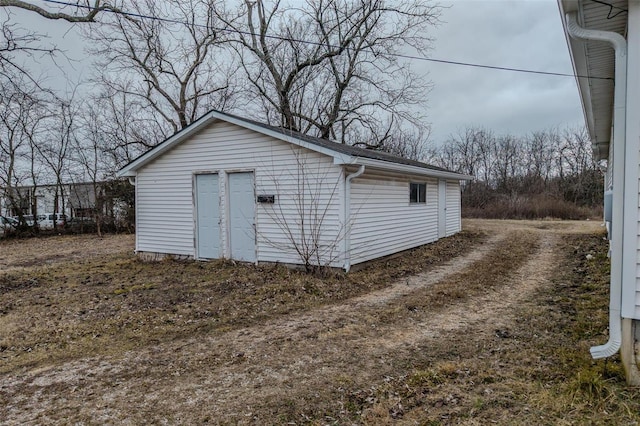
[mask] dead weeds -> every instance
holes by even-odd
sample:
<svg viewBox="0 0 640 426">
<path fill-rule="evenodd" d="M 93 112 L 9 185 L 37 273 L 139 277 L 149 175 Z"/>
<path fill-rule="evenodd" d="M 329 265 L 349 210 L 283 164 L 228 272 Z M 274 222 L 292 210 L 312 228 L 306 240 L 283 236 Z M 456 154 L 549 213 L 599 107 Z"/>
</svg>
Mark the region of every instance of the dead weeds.
<svg viewBox="0 0 640 426">
<path fill-rule="evenodd" d="M 43 362 L 56 363 L 82 357 L 115 355 L 160 341 L 208 333 L 219 333 L 264 322 L 268 319 L 331 303 L 336 303 L 389 285 L 394 279 L 430 269 L 447 259 L 461 255 L 483 241 L 486 235 L 481 232 L 464 232 L 450 238 L 412 250 L 397 258 L 377 263 L 366 269 L 350 274 L 334 273 L 326 277 L 313 276 L 278 265 L 255 266 L 224 261 L 202 262 L 168 260 L 154 263 L 145 263 L 130 254 L 121 254 L 0 273 L 0 348 L 0 374 L 22 368 L 36 368 Z"/>
<path fill-rule="evenodd" d="M 507 329 L 497 329 L 472 335 L 466 330 L 458 330 L 448 335 L 448 344 L 432 347 L 427 351 L 413 353 L 406 374 L 388 377 L 385 382 L 366 389 L 350 389 L 348 399 L 365 424 L 466 424 L 470 425 L 499 424 L 638 424 L 640 420 L 640 392 L 626 386 L 620 360 L 616 357 L 603 362 L 590 359 L 588 347 L 606 341 L 608 282 L 607 242 L 599 234 L 566 236 L 559 251 L 562 257 L 549 285 L 539 288 L 532 300 L 515 307 L 514 317 L 518 319 Z"/>
<path fill-rule="evenodd" d="M 19 423 L 60 423 L 305 424 L 468 424 L 638 424 L 640 407 L 637 391 L 625 387 L 619 360 L 593 362 L 587 348 L 605 340 L 607 296 L 606 241 L 578 225 L 542 227 L 524 222 L 511 225 L 498 221 L 488 227 L 502 238 L 487 238 L 482 227 L 353 274 L 315 277 L 280 267 L 168 261 L 149 265 L 123 254 L 0 274 L 0 331 L 0 417 Z M 442 267 L 443 262 L 466 252 L 467 264 L 461 258 Z"/>
</svg>

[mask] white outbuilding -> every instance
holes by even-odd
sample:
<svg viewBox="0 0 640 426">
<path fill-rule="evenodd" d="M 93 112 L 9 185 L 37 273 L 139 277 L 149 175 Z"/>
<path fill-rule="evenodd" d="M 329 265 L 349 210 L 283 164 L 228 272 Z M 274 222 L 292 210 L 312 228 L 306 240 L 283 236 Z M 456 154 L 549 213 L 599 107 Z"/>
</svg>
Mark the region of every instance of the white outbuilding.
<svg viewBox="0 0 640 426">
<path fill-rule="evenodd" d="M 135 184 L 136 202 L 136 250 L 143 258 L 156 259 L 169 255 L 182 258 L 209 259 L 225 258 L 249 262 L 274 262 L 312 266 L 330 266 L 349 270 L 352 266 L 432 242 L 461 231 L 461 197 L 460 182 L 471 177 L 412 160 L 309 136 L 217 111 L 211 111 L 200 119 L 141 156 L 120 170 L 119 175 L 128 177 Z"/>
</svg>

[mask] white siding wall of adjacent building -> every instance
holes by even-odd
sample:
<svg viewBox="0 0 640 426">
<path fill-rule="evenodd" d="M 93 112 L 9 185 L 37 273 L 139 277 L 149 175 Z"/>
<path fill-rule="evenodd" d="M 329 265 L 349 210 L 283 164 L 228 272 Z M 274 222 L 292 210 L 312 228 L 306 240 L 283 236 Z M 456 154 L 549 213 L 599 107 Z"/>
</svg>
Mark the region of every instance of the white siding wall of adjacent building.
<svg viewBox="0 0 640 426">
<path fill-rule="evenodd" d="M 365 172 L 362 176 L 354 179 L 351 184 L 351 234 L 350 238 L 351 254 L 351 263 L 356 264 L 432 242 L 438 239 L 438 183 L 436 179 L 422 177 L 410 178 L 396 178 Z M 409 182 L 427 182 L 426 204 L 417 203 L 413 204 L 409 202 Z"/>
<path fill-rule="evenodd" d="M 318 242 L 328 252 L 333 247 L 331 254 L 324 253 L 323 263 L 331 259 L 332 266 L 342 266 L 340 247 L 343 177 L 341 167 L 333 165 L 331 158 L 225 122 L 217 122 L 172 149 L 138 171 L 136 179 L 137 207 L 137 251 L 195 256 L 194 232 L 195 224 L 193 190 L 194 174 L 208 172 L 219 173 L 221 226 L 221 253 L 228 258 L 227 201 L 227 172 L 254 171 L 256 194 L 276 195 L 276 204 L 256 204 L 256 245 L 258 261 L 301 263 L 291 243 L 292 238 L 300 241 L 299 225 L 303 214 L 305 223 L 316 220 L 315 226 L 323 226 Z M 304 198 L 295 194 L 305 193 Z"/>
<path fill-rule="evenodd" d="M 607 169 L 605 174 L 605 178 L 604 189 L 607 190 L 611 189 L 613 184 L 613 143 L 609 143 L 609 154 L 607 164 Z"/>
<path fill-rule="evenodd" d="M 640 67 L 640 7 L 637 2 L 629 2 L 627 37 L 628 44 L 627 59 L 628 77 L 627 81 L 626 112 L 627 116 L 626 125 L 626 135 L 627 147 L 635 147 L 630 159 L 625 158 L 633 168 L 634 182 L 630 181 L 625 184 L 630 186 L 637 195 L 639 190 L 638 171 L 640 160 L 637 142 L 640 137 L 640 126 L 637 117 L 640 112 L 640 100 L 638 96 L 640 92 L 640 78 L 637 71 Z M 625 195 L 625 202 L 634 205 L 634 218 L 636 237 L 633 245 L 636 250 L 632 253 L 627 253 L 631 245 L 624 244 L 623 254 L 623 271 L 622 316 L 640 320 L 640 208 L 636 208 L 640 197 L 631 197 L 630 201 Z M 634 292 L 627 290 L 627 277 L 636 275 L 633 287 Z M 627 271 L 625 265 L 635 261 L 635 271 Z M 627 302 L 631 294 L 635 295 L 634 306 Z M 610 154 L 608 165 L 612 165 L 613 159 Z M 624 229 L 625 237 L 632 229 Z M 625 217 L 625 228 L 629 225 Z M 613 185 L 619 185 L 616 181 Z M 628 170 L 624 172 L 628 175 Z"/>
<path fill-rule="evenodd" d="M 459 181 L 446 181 L 446 236 L 449 236 L 461 231 L 461 193 Z"/>
</svg>

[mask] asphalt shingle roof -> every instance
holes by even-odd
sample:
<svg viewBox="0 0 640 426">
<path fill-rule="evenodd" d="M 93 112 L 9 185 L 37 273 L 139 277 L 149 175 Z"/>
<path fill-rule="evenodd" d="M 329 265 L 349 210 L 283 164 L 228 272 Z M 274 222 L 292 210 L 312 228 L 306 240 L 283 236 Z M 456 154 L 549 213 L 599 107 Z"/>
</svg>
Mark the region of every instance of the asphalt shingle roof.
<svg viewBox="0 0 640 426">
<path fill-rule="evenodd" d="M 256 126 L 310 143 L 340 153 L 356 157 L 360 157 L 418 167 L 439 171 L 452 172 L 443 168 L 380 151 L 372 150 L 335 142 L 330 140 L 312 136 L 280 127 L 270 125 L 257 121 L 227 113 L 218 112 L 219 114 L 228 116 L 238 120 L 246 122 Z"/>
<path fill-rule="evenodd" d="M 459 173 L 418 161 L 413 160 L 380 151 L 372 150 L 335 142 L 330 140 L 312 136 L 280 127 L 270 125 L 254 120 L 216 110 L 212 110 L 166 140 L 138 157 L 122 168 L 119 173 L 123 176 L 154 158 L 154 153 L 160 156 L 165 149 L 170 149 L 174 143 L 178 143 L 186 137 L 186 131 L 194 126 L 205 124 L 212 119 L 224 120 L 227 116 L 230 122 L 244 122 L 254 129 L 260 128 L 291 138 L 328 150 L 353 157 L 364 158 L 402 165 L 412 166 L 429 170 L 451 173 L 459 175 Z"/>
</svg>

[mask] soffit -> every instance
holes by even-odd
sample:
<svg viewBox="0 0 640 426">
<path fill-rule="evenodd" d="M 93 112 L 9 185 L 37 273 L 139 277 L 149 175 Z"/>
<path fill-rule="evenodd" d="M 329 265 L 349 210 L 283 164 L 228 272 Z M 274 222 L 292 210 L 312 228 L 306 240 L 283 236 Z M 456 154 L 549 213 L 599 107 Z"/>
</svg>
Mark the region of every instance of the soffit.
<svg viewBox="0 0 640 426">
<path fill-rule="evenodd" d="M 605 42 L 578 40 L 568 37 L 569 44 L 579 87 L 586 122 L 592 141 L 600 147 L 596 155 L 601 158 L 606 158 L 607 149 L 611 136 L 614 84 L 614 51 L 610 44 Z M 609 5 L 594 0 L 566 1 L 560 1 L 561 12 L 577 12 L 579 25 L 587 29 L 616 32 L 626 37 L 627 21 L 627 13 L 621 10 L 628 7 L 628 0 L 605 0 Z"/>
</svg>

